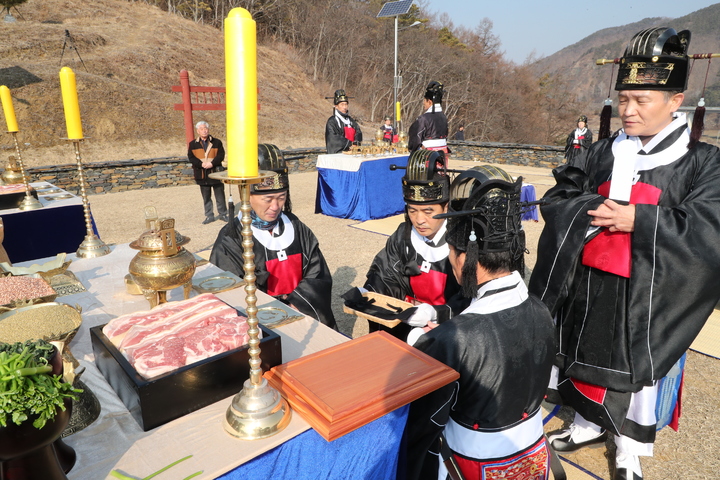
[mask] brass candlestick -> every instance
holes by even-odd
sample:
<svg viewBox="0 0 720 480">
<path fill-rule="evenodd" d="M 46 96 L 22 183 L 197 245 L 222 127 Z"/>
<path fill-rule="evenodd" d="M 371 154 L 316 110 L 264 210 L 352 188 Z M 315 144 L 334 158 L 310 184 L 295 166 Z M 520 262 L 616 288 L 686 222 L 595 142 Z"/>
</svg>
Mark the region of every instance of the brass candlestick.
<svg viewBox="0 0 720 480">
<path fill-rule="evenodd" d="M 225 416 L 224 430 L 233 436 L 248 440 L 266 438 L 279 432 L 289 424 L 291 417 L 291 412 L 286 400 L 282 398 L 278 391 L 269 385 L 267 381 L 262 375 L 259 332 L 257 314 L 256 279 L 251 225 L 250 186 L 274 175 L 272 171 L 259 171 L 257 177 L 231 177 L 226 171 L 210 174 L 211 178 L 221 180 L 225 183 L 238 185 L 241 201 L 242 246 L 243 244 L 244 272 L 248 325 L 250 363 L 250 377 L 244 382 L 242 391 L 234 396 Z"/>
<path fill-rule="evenodd" d="M 32 210 L 42 208 L 43 206 L 40 201 L 30 193 L 30 188 L 28 180 L 26 176 L 24 168 L 18 141 L 17 138 L 17 132 L 8 132 L 12 135 L 16 152 L 17 163 L 20 168 L 23 182 L 25 187 L 26 195 L 19 207 L 20 210 Z"/>
<path fill-rule="evenodd" d="M 82 139 L 70 139 L 74 146 L 75 153 L 78 170 L 78 176 L 82 200 L 86 227 L 86 236 L 76 252 L 77 257 L 82 258 L 93 258 L 103 256 L 109 254 L 111 250 L 93 231 L 92 226 L 90 208 L 85 185 L 85 178 L 79 146 Z"/>
</svg>

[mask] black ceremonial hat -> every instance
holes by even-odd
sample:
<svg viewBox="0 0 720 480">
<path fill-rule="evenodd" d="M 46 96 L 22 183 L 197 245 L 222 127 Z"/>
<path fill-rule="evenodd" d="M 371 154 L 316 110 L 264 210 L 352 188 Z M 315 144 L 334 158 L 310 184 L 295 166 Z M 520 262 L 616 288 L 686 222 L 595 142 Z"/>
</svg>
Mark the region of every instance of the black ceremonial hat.
<svg viewBox="0 0 720 480">
<path fill-rule="evenodd" d="M 443 151 L 423 150 L 417 150 L 409 157 L 405 175 L 402 180 L 403 196 L 406 203 L 411 204 L 439 204 L 448 202 L 450 181 L 445 171 L 445 156 Z"/>
<path fill-rule="evenodd" d="M 676 32 L 673 28 L 663 27 L 655 27 L 638 32 L 630 41 L 620 62 L 615 90 L 651 90 L 684 91 L 687 87 L 689 59 L 687 54 L 691 33 L 687 30 Z"/>
<path fill-rule="evenodd" d="M 343 89 L 339 89 L 335 91 L 334 96 L 334 105 L 336 105 L 342 102 L 348 102 L 348 98 L 344 90 Z"/>
<path fill-rule="evenodd" d="M 521 212 L 520 199 L 522 184 L 521 177 L 516 181 L 502 169 L 492 166 L 478 166 L 461 173 L 453 182 L 451 188 L 451 198 L 448 213 L 439 215 L 435 218 L 448 218 L 446 241 L 461 251 L 466 251 L 469 241 L 476 241 L 481 252 L 515 251 L 522 248 L 519 239 L 521 229 Z M 475 240 L 470 239 L 474 232 Z"/>
<path fill-rule="evenodd" d="M 258 162 L 259 170 L 271 171 L 276 173 L 272 176 L 264 179 L 261 183 L 251 184 L 251 194 L 269 194 L 282 192 L 289 190 L 289 180 L 288 169 L 282 153 L 277 146 L 269 144 L 258 144 Z"/>
<path fill-rule="evenodd" d="M 587 116 L 585 115 L 580 115 L 576 123 L 583 122 L 587 124 Z"/>
<path fill-rule="evenodd" d="M 433 104 L 440 103 L 442 102 L 443 92 L 443 84 L 439 82 L 435 81 L 431 81 L 426 88 L 426 91 L 424 97 L 425 98 L 433 101 Z"/>
</svg>

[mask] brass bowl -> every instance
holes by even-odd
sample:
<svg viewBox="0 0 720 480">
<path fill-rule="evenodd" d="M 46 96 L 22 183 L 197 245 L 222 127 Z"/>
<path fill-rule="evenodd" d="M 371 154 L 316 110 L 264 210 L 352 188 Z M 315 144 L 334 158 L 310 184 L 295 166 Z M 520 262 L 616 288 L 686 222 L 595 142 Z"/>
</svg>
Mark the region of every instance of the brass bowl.
<svg viewBox="0 0 720 480">
<path fill-rule="evenodd" d="M 20 275 L 16 276 L 18 280 L 21 278 L 35 278 L 40 279 L 43 284 L 46 284 L 49 289 L 52 293 L 40 297 L 30 298 L 17 298 L 6 304 L 0 306 L 0 308 L 9 309 L 15 309 L 45 303 L 52 302 L 56 299 L 58 295 L 50 285 L 50 283 L 40 275 L 36 273 L 37 274 L 25 275 Z"/>
<path fill-rule="evenodd" d="M 24 267 L 14 266 L 6 262 L 0 263 L 0 268 L 5 272 L 7 272 L 13 275 L 24 275 L 39 274 L 44 278 L 48 278 L 65 272 L 71 263 L 71 260 L 66 261 L 67 253 L 60 253 L 54 258 L 42 264 L 33 264 L 28 267 Z"/>
<path fill-rule="evenodd" d="M 29 340 L 43 339 L 49 341 L 61 341 L 69 345 L 82 323 L 82 317 L 79 309 L 60 303 L 52 302 L 12 309 L 0 315 L 0 342 L 11 343 Z"/>
<path fill-rule="evenodd" d="M 46 271 L 39 271 L 37 272 L 41 277 L 49 282 L 52 277 L 65 273 L 69 267 L 73 260 L 69 260 L 65 262 L 59 267 Z"/>
</svg>

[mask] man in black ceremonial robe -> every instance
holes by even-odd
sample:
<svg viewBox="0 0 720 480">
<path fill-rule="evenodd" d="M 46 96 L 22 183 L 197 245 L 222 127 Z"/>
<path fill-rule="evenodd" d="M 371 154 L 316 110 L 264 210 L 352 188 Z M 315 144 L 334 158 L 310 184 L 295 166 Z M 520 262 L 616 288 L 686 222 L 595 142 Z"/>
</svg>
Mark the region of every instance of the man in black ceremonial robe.
<svg viewBox="0 0 720 480">
<path fill-rule="evenodd" d="M 255 271 L 257 288 L 281 300 L 297 310 L 332 328 L 337 328 L 331 305 L 332 278 L 314 233 L 291 212 L 288 170 L 281 152 L 275 145 L 259 144 L 259 169 L 275 171 L 275 175 L 258 184 L 252 184 L 250 197 L 253 238 L 256 270 Z M 220 231 L 211 252 L 210 261 L 221 269 L 232 272 L 241 277 L 245 274 L 240 219 L 236 217 Z"/>
<path fill-rule="evenodd" d="M 579 166 L 579 157 L 585 156 L 593 141 L 592 132 L 587 125 L 587 118 L 585 115 L 581 115 L 578 119 L 577 124 L 577 128 L 570 132 L 566 140 L 565 155 L 566 163 L 575 166 Z"/>
<path fill-rule="evenodd" d="M 362 132 L 356 120 L 349 115 L 349 100 L 344 90 L 340 89 L 335 91 L 334 98 L 334 106 L 333 115 L 327 119 L 325 132 L 326 150 L 328 154 L 334 154 L 349 150 L 352 145 L 359 145 L 362 141 Z"/>
<path fill-rule="evenodd" d="M 412 403 L 406 428 L 407 446 L 407 479 L 445 479 L 447 474 L 446 459 L 450 456 L 467 480 L 491 478 L 547 478 L 549 456 L 544 436 L 541 406 L 550 375 L 555 347 L 554 332 L 551 316 L 540 300 L 529 294 L 520 274 L 514 267 L 525 250 L 520 238 L 521 227 L 519 203 L 522 181 L 508 182 L 471 169 L 458 176 L 452 184 L 450 208 L 448 213 L 446 238 L 450 248 L 449 259 L 455 276 L 462 286 L 463 295 L 473 300 L 470 306 L 449 321 L 437 325 L 432 322 L 412 332 L 407 342 L 415 340 L 414 347 L 460 372 L 460 379 Z M 449 451 L 440 448 L 438 438 L 449 447 Z"/>
<path fill-rule="evenodd" d="M 446 155 L 446 162 L 449 151 L 447 146 L 448 128 L 448 120 L 442 108 L 443 86 L 440 82 L 433 81 L 428 84 L 423 100 L 423 112 L 410 127 L 408 135 L 408 148 L 410 152 L 422 149 L 443 151 Z"/>
<path fill-rule="evenodd" d="M 459 286 L 452 273 L 448 258 L 449 248 L 445 240 L 446 220 L 432 217 L 447 211 L 450 181 L 445 170 L 444 153 L 433 151 L 417 151 L 410 156 L 401 188 L 406 205 L 406 219 L 388 239 L 385 246 L 375 257 L 368 271 L 364 289 L 410 302 L 417 305 L 425 304 L 418 315 L 428 320 L 437 318 L 438 314 L 450 318 L 453 309 L 446 304 L 460 291 Z M 407 324 L 400 324 L 390 332 L 404 340 L 413 322 L 412 317 Z M 370 322 L 370 332 L 379 328 L 377 323 Z"/>
<path fill-rule="evenodd" d="M 615 89 L 619 91 L 619 112 L 624 128 L 614 136 L 591 145 L 584 170 L 566 164 L 553 171 L 557 182 L 544 198 L 550 203 L 541 209 L 546 224 L 539 242 L 537 263 L 530 280 L 530 291 L 540 297 L 556 317 L 559 348 L 556 358 L 557 388 L 564 402 L 577 411 L 571 428 L 549 437 L 557 451 L 572 451 L 593 443 L 603 443 L 608 431 L 615 435 L 617 450 L 613 480 L 642 480 L 639 457 L 652 455 L 657 419 L 658 381 L 665 377 L 695 339 L 720 298 L 720 249 L 716 246 L 720 233 L 720 150 L 691 136 L 684 114 L 678 112 L 687 85 L 689 32 L 659 26 L 635 34 L 621 60 Z"/>
</svg>

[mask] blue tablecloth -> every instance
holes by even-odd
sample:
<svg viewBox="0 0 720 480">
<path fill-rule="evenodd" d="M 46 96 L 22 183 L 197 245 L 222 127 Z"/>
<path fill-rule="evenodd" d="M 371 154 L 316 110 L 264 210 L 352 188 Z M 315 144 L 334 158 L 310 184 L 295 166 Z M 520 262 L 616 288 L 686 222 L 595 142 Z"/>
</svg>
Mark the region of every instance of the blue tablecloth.
<svg viewBox="0 0 720 480">
<path fill-rule="evenodd" d="M 41 189 L 58 188 L 48 182 L 39 182 L 30 184 L 39 191 L 38 197 L 44 208 L 23 211 L 16 209 L 0 210 L 0 217 L 3 221 L 5 233 L 3 244 L 11 262 L 15 263 L 42 258 L 55 256 L 59 253 L 74 253 L 83 241 L 87 233 L 83 207 L 81 198 L 74 195 L 70 198 L 58 198 L 59 195 L 71 195 L 63 190 L 56 193 L 45 195 Z M 91 216 L 92 227 L 97 236 L 97 231 Z"/>
<path fill-rule="evenodd" d="M 318 168 L 318 177 L 315 213 L 322 213 L 326 215 L 341 218 L 348 218 L 361 221 L 384 218 L 404 212 L 405 205 L 402 194 L 402 185 L 401 180 L 405 173 L 405 169 L 392 171 L 388 168 L 392 164 L 407 166 L 408 155 L 363 161 L 358 171 L 337 170 L 332 168 Z"/>
<path fill-rule="evenodd" d="M 377 479 L 390 480 L 395 478 L 400 446 L 409 408 L 407 405 L 329 443 L 313 430 L 309 430 L 218 478 L 222 480 L 248 479 L 259 480 L 277 480 L 282 479 L 305 480 L 352 480 Z"/>
</svg>

